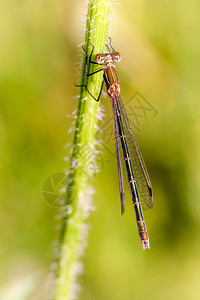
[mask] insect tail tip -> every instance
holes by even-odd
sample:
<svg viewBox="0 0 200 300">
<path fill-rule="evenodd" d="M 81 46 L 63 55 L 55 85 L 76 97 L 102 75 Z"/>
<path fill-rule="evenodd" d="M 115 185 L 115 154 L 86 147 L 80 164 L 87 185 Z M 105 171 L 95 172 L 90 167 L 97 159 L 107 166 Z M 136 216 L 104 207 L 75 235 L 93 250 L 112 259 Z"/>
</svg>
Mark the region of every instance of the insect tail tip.
<svg viewBox="0 0 200 300">
<path fill-rule="evenodd" d="M 121 215 L 123 215 L 125 211 L 125 205 L 124 200 L 121 204 Z"/>
<path fill-rule="evenodd" d="M 144 240 L 142 241 L 143 249 L 144 250 L 148 248 L 150 249 L 149 240 Z"/>
</svg>

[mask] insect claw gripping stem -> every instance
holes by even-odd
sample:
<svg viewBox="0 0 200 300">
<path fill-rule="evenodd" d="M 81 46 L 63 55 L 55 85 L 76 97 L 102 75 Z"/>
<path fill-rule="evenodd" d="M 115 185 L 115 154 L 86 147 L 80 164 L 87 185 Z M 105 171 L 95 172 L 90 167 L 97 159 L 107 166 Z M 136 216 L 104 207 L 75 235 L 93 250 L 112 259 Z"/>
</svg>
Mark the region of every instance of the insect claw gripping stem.
<svg viewBox="0 0 200 300">
<path fill-rule="evenodd" d="M 82 47 L 83 50 L 86 54 L 86 65 L 85 69 L 86 67 L 85 73 L 86 77 L 92 76 L 93 75 L 101 71 L 103 71 L 103 69 L 100 69 L 88 74 L 88 53 L 85 49 L 83 45 Z M 86 90 L 94 100 L 98 102 L 100 98 L 102 92 L 103 86 L 104 81 L 102 81 L 102 83 L 100 91 L 97 100 L 88 89 L 86 85 L 87 84 L 83 84 L 79 85 L 75 84 L 76 87 L 84 87 Z M 98 64 L 100 63 L 94 62 L 91 60 L 94 49 L 94 45 L 89 41 L 90 45 L 91 43 L 92 48 L 89 58 L 89 63 L 96 64 L 100 65 Z"/>
<path fill-rule="evenodd" d="M 109 37 L 110 42 L 109 43 L 109 44 L 107 42 L 107 47 L 110 53 L 110 49 L 111 48 L 114 54 L 114 52 L 116 52 L 111 43 L 111 37 Z M 111 47 L 109 49 L 109 45 Z"/>
</svg>

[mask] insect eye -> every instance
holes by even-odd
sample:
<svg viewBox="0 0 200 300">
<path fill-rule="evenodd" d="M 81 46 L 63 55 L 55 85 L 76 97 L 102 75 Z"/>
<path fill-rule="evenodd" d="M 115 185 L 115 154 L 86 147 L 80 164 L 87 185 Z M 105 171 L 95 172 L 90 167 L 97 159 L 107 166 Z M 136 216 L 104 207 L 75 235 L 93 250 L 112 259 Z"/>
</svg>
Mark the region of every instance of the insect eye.
<svg viewBox="0 0 200 300">
<path fill-rule="evenodd" d="M 121 54 L 118 52 L 114 52 L 116 53 L 112 54 L 113 59 L 115 62 L 119 62 L 121 59 Z"/>
<path fill-rule="evenodd" d="M 96 57 L 96 61 L 98 64 L 102 63 L 105 57 L 101 54 L 97 54 Z"/>
</svg>

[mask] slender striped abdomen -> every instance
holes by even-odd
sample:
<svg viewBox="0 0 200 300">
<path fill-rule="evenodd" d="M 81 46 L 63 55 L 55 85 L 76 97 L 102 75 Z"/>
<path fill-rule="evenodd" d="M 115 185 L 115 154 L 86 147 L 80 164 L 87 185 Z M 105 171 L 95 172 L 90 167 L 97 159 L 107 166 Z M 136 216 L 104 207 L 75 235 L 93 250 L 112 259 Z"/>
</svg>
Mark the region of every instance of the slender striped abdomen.
<svg viewBox="0 0 200 300">
<path fill-rule="evenodd" d="M 114 65 L 110 64 L 110 65 L 106 67 L 104 74 L 104 78 L 111 101 L 114 101 L 116 108 L 118 128 L 119 128 L 119 137 L 121 141 L 121 144 L 125 163 L 127 174 L 132 200 L 134 207 L 138 229 L 138 230 L 143 247 L 142 249 L 149 248 L 149 240 L 145 223 L 142 211 L 142 209 L 139 197 L 132 167 L 132 163 L 130 157 L 126 138 L 122 120 L 118 103 L 118 99 L 120 95 L 120 88 L 118 76 L 116 71 Z"/>
<path fill-rule="evenodd" d="M 131 159 L 130 157 L 125 134 L 118 104 L 117 100 L 113 99 L 111 100 L 116 102 L 115 103 L 117 112 L 117 119 L 119 130 L 119 137 L 121 141 L 121 144 L 125 163 L 127 174 L 132 200 L 134 207 L 139 234 L 143 245 L 143 249 L 147 248 L 151 248 L 149 246 L 149 240 L 145 223 L 142 211 L 141 205 L 138 194 L 137 187 L 134 176 Z"/>
</svg>

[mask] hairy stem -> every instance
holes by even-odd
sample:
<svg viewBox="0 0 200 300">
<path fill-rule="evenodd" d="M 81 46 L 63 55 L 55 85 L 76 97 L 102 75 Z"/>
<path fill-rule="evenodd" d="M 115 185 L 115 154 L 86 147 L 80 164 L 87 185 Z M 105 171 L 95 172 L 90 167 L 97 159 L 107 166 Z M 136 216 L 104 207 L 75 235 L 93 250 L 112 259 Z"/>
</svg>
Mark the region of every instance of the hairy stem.
<svg viewBox="0 0 200 300">
<path fill-rule="evenodd" d="M 95 170 L 95 136 L 97 125 L 99 108 L 99 104 L 89 95 L 83 86 L 80 91 L 80 96 L 77 115 L 77 120 L 74 139 L 73 152 L 71 158 L 71 163 L 70 172 L 67 189 L 67 204 L 63 212 L 64 215 L 60 241 L 60 246 L 59 257 L 57 263 L 57 270 L 53 300 L 70 300 L 76 298 L 78 288 L 77 281 L 77 277 L 81 270 L 81 263 L 80 259 L 83 252 L 84 247 L 87 242 L 87 219 L 89 214 L 92 209 L 91 203 L 92 191 L 92 181 Z M 110 14 L 110 1 L 106 0 L 90 0 L 88 4 L 88 9 L 86 25 L 85 39 L 85 43 L 84 47 L 87 52 L 91 53 L 91 47 L 89 40 L 95 46 L 94 55 L 92 59 L 94 62 L 94 56 L 98 53 L 104 51 L 107 38 Z M 102 83 L 102 71 L 96 74 L 87 78 L 85 77 L 86 67 L 85 53 L 83 52 L 84 58 L 81 83 L 86 84 L 87 88 L 96 99 Z M 99 68 L 98 66 L 91 64 L 88 67 L 88 74 Z M 69 204 L 71 210 L 69 212 Z"/>
</svg>

